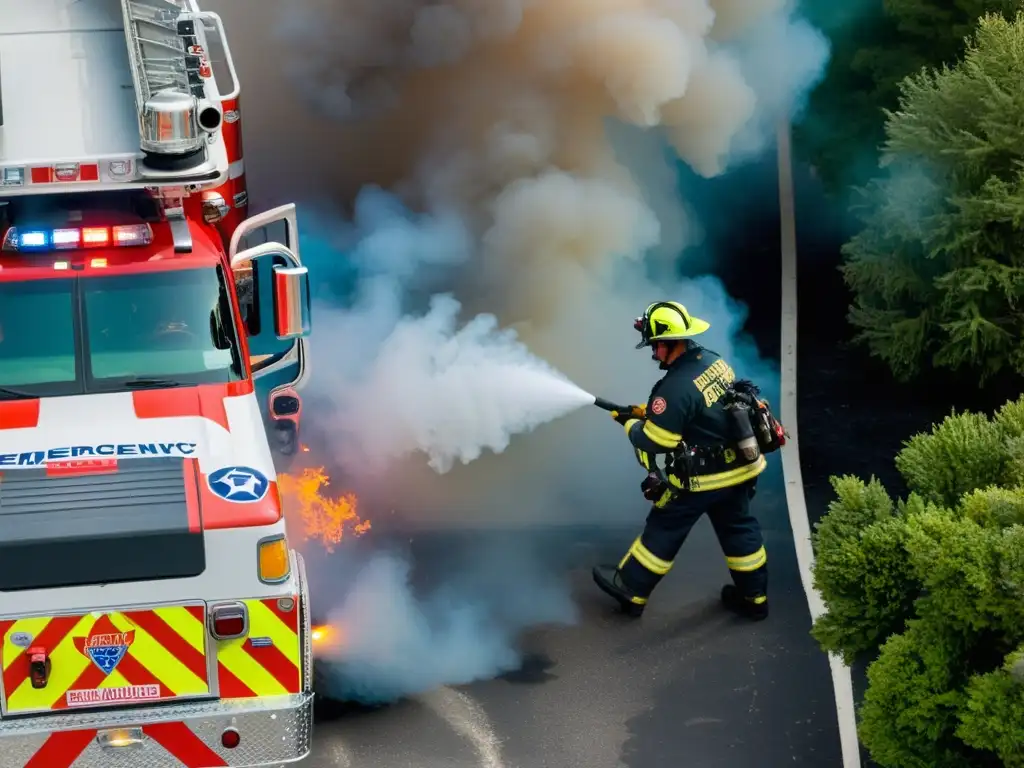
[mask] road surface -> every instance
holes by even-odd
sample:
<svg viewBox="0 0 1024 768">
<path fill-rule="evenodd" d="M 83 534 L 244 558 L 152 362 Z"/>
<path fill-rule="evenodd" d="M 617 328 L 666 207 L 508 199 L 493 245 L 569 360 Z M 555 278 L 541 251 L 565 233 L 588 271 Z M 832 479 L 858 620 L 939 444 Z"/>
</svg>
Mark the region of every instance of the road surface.
<svg viewBox="0 0 1024 768">
<path fill-rule="evenodd" d="M 374 710 L 320 707 L 312 757 L 302 764 L 308 768 L 405 768 L 672 768 L 752 765 L 842 767 L 836 708 L 828 662 L 809 636 L 810 617 L 798 570 L 778 462 L 774 460 L 753 503 L 766 529 L 771 585 L 771 617 L 754 625 L 728 615 L 718 604 L 718 590 L 729 576 L 709 524 L 704 520 L 694 531 L 674 569 L 662 583 L 643 618 L 634 622 L 618 615 L 589 579 L 590 563 L 618 560 L 637 530 L 551 532 L 551 550 L 572 553 L 566 565 L 582 615 L 576 626 L 538 631 L 524 639 L 526 659 L 522 670 L 499 679 L 457 688 L 447 688 L 394 705 Z M 435 534 L 420 546 L 425 556 L 444 548 L 444 534 Z"/>
<path fill-rule="evenodd" d="M 764 527 L 769 558 L 771 617 L 754 625 L 729 615 L 719 605 L 718 594 L 729 573 L 707 520 L 696 527 L 669 576 L 660 585 L 642 620 L 622 618 L 593 584 L 588 570 L 593 563 L 618 561 L 641 527 L 644 510 L 638 507 L 636 528 L 617 530 L 556 530 L 523 533 L 532 539 L 546 537 L 551 562 L 562 562 L 581 613 L 575 626 L 538 630 L 524 638 L 525 662 L 520 672 L 459 688 L 448 687 L 373 711 L 321 705 L 309 768 L 646 768 L 675 768 L 756 765 L 766 768 L 803 765 L 818 768 L 859 768 L 848 671 L 828 660 L 810 637 L 811 605 L 817 614 L 822 608 L 809 583 L 809 533 L 800 485 L 798 446 L 793 444 L 787 457 L 786 484 L 778 457 L 773 457 L 752 504 Z M 780 208 L 782 215 L 782 417 L 795 433 L 795 249 L 786 137 L 780 134 Z M 415 557 L 422 560 L 467 548 L 466 533 L 434 533 L 412 544 Z M 514 552 L 517 545 L 508 534 L 498 534 Z"/>
</svg>

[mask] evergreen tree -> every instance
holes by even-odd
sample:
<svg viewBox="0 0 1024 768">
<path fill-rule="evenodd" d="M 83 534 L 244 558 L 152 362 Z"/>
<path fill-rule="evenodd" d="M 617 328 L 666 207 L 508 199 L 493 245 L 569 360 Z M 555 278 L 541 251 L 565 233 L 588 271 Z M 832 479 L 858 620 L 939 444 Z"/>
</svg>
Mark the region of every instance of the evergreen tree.
<svg viewBox="0 0 1024 768">
<path fill-rule="evenodd" d="M 806 110 L 794 132 L 797 147 L 802 157 L 812 163 L 828 187 L 835 192 L 866 183 L 877 168 L 879 150 L 884 141 L 885 109 L 895 110 L 899 105 L 900 83 L 904 78 L 926 66 L 937 66 L 955 61 L 964 51 L 964 41 L 983 14 L 994 12 L 1012 17 L 1022 6 L 1021 0 L 808 0 L 801 0 L 801 12 L 830 38 L 833 52 L 824 78 L 811 95 Z"/>
<path fill-rule="evenodd" d="M 854 477 L 831 478 L 838 497 L 816 528 L 814 581 L 826 601 L 827 612 L 815 622 L 812 632 L 825 650 L 840 654 L 847 660 L 876 657 L 868 668 L 868 687 L 859 711 L 859 736 L 875 762 L 886 768 L 1024 768 L 1024 400 L 1006 404 L 992 419 L 978 414 L 953 415 L 927 433 L 912 438 L 897 457 L 896 464 L 912 492 L 907 499 L 894 502 L 876 479 L 866 483 Z"/>
<path fill-rule="evenodd" d="M 975 369 L 981 382 L 1000 371 L 1024 372 L 1024 314 L 1020 304 L 1024 291 L 1024 50 L 1024 13 L 1009 21 L 995 14 L 983 18 L 960 63 L 922 71 L 902 81 L 899 111 L 888 112 L 882 164 L 886 172 L 861 190 L 863 230 L 844 247 L 844 277 L 855 298 L 849 317 L 873 355 L 886 361 L 899 379 L 909 379 L 927 366 Z"/>
</svg>

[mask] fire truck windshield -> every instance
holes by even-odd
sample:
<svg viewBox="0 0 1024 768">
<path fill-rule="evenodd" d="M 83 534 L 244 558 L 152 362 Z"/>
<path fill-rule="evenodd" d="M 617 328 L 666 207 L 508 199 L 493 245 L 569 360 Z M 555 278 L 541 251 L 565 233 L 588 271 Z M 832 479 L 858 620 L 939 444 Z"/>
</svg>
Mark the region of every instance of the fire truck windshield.
<svg viewBox="0 0 1024 768">
<path fill-rule="evenodd" d="M 180 386 L 241 380 L 243 374 L 238 339 L 224 276 L 219 266 L 138 274 L 100 275 L 0 283 L 0 400 L 21 395 L 54 396 L 127 390 L 143 386 Z"/>
</svg>

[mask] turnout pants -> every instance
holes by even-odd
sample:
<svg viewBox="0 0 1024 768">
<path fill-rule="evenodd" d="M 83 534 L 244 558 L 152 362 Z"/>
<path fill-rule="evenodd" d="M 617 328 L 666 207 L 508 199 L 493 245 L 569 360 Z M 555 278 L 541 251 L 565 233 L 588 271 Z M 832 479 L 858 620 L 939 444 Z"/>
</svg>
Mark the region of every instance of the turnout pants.
<svg viewBox="0 0 1024 768">
<path fill-rule="evenodd" d="M 669 570 L 693 526 L 704 513 L 708 515 L 723 551 L 734 583 L 741 596 L 757 603 L 764 602 L 767 592 L 767 559 L 759 523 L 750 513 L 749 506 L 756 480 L 729 488 L 711 491 L 682 493 L 663 507 L 653 507 L 648 515 L 645 528 L 618 565 L 621 580 L 637 597 L 646 599 Z"/>
</svg>

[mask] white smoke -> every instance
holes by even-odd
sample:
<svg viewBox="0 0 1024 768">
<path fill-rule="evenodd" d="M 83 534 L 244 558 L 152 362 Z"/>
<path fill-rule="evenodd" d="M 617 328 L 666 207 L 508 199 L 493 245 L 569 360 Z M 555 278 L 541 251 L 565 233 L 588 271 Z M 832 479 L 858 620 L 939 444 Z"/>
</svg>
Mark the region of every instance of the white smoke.
<svg viewBox="0 0 1024 768">
<path fill-rule="evenodd" d="M 471 237 L 457 217 L 416 216 L 384 191 L 370 186 L 357 197 L 352 225 L 335 229 L 333 241 L 308 240 L 303 249 L 308 259 L 322 259 L 322 274 L 329 274 L 327 263 L 345 267 L 354 281 L 350 306 L 343 310 L 326 301 L 316 307 L 317 325 L 331 330 L 327 347 L 319 334 L 312 349 L 317 372 L 313 393 L 321 420 L 332 426 L 323 437 L 338 467 L 348 475 L 375 481 L 398 461 L 422 452 L 435 472 L 447 473 L 456 461 L 469 464 L 487 450 L 499 453 L 507 448 L 512 437 L 593 402 L 593 397 L 530 352 L 513 329 L 501 329 L 493 313 L 461 318 L 461 305 L 451 294 L 433 294 L 423 314 L 406 315 L 416 286 L 444 281 L 447 268 L 463 266 L 469 258 Z M 343 265 L 337 258 L 337 250 L 348 249 Z M 312 222 L 314 232 L 325 224 Z"/>
<path fill-rule="evenodd" d="M 414 588 L 410 559 L 394 549 L 375 553 L 365 559 L 350 552 L 345 581 L 351 585 L 330 617 L 337 626 L 348 629 L 335 647 L 329 645 L 324 655 L 335 663 L 321 666 L 320 689 L 339 697 L 369 702 L 384 702 L 444 685 L 466 684 L 516 669 L 521 659 L 514 640 L 521 629 L 540 623 L 564 624 L 575 618 L 575 606 L 560 581 L 524 557 L 522 551 L 486 547 L 483 556 L 459 564 L 458 574 L 417 592 Z M 518 574 L 513 581 L 508 578 L 509 571 Z"/>
<path fill-rule="evenodd" d="M 246 88 L 259 92 L 243 106 L 248 179 L 254 205 L 268 206 L 300 196 L 304 256 L 319 284 L 313 343 L 315 376 L 307 393 L 307 425 L 327 452 L 317 457 L 342 474 L 367 511 L 397 510 L 412 524 L 486 528 L 567 522 L 641 522 L 645 508 L 636 488 L 642 476 L 617 426 L 594 409 L 572 410 L 587 401 L 567 380 L 608 399 L 642 402 L 659 373 L 635 345 L 632 320 L 650 302 L 673 298 L 713 324 L 701 341 L 727 358 L 740 375 L 768 384 L 774 370 L 739 333 L 746 315 L 715 278 L 679 280 L 678 262 L 704 235 L 680 192 L 679 163 L 708 178 L 770 147 L 775 123 L 796 112 L 827 61 L 828 43 L 781 0 L 295 0 L 277 15 L 254 12 L 255 3 L 221 4 Z M 519 584 L 471 593 L 463 589 L 487 571 L 479 563 L 454 566 L 445 575 L 456 597 L 443 602 L 415 598 L 395 560 L 372 562 L 351 579 L 339 617 L 353 622 L 342 662 L 369 694 L 386 698 L 441 682 L 464 682 L 507 669 L 516 630 L 532 623 L 571 619 L 564 584 L 555 578 L 533 592 L 542 609 L 524 605 L 516 623 L 495 622 L 493 612 Z M 446 659 L 426 680 L 415 659 Z M 379 644 L 382 628 L 395 632 L 388 644 Z M 736 208 L 763 204 L 737 197 Z M 537 573 L 523 564 L 515 574 Z"/>
<path fill-rule="evenodd" d="M 311 391 L 321 403 L 333 464 L 387 506 L 420 509 L 424 518 L 480 507 L 479 479 L 458 472 L 438 482 L 421 473 L 416 458 L 394 464 L 414 450 L 424 451 L 433 470 L 509 449 L 511 437 L 587 402 L 578 391 L 542 414 L 526 389 L 504 374 L 524 360 L 525 349 L 471 319 L 480 312 L 517 331 L 520 341 L 584 388 L 615 399 L 643 401 L 656 373 L 629 344 L 632 320 L 650 301 L 693 296 L 693 289 L 675 278 L 675 261 L 700 236 L 699 225 L 688 219 L 672 164 L 680 159 L 704 177 L 719 175 L 738 160 L 754 156 L 770 142 L 776 121 L 795 108 L 823 69 L 828 44 L 782 0 L 559 0 L 540 4 L 523 0 L 422 2 L 418 0 L 305 0 L 292 4 L 284 31 L 292 49 L 303 52 L 282 62 L 307 106 L 335 123 L 333 142 L 305 176 L 336 172 L 335 188 L 350 190 L 353 177 L 389 188 L 394 197 L 374 185 L 358 194 L 351 226 L 342 210 L 302 221 L 305 228 L 334 241 L 327 250 L 304 248 L 319 276 L 330 273 L 342 258 L 357 284 L 343 306 L 318 311 L 316 373 Z M 546 470 L 530 460 L 528 469 L 506 459 L 499 470 L 473 465 L 492 480 L 513 485 L 526 474 L 537 496 L 532 507 L 550 512 L 550 485 L 565 483 L 566 464 Z M 713 325 L 733 325 L 725 302 L 703 295 L 697 303 L 711 306 Z M 381 489 L 374 479 L 387 463 L 412 481 Z M 286 143 L 273 150 L 304 157 L 305 148 Z M 370 419 L 357 415 L 371 401 L 381 410 Z M 732 360 L 738 368 L 762 368 L 756 359 Z M 729 355 L 734 339 L 728 335 L 715 349 Z M 430 309 L 430 292 L 452 294 Z M 507 349 L 505 363 L 495 366 L 497 348 Z"/>
</svg>

